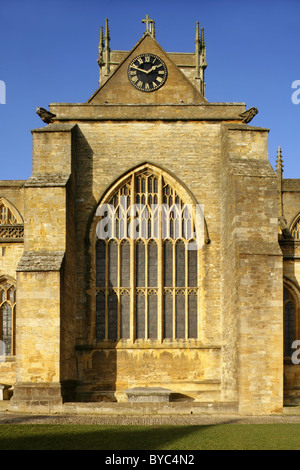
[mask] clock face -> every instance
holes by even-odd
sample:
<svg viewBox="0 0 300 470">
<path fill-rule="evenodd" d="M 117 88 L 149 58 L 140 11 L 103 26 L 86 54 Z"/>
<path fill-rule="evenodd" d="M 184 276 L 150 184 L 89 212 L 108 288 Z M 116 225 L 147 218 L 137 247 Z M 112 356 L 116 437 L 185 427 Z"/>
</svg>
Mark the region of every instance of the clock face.
<svg viewBox="0 0 300 470">
<path fill-rule="evenodd" d="M 128 76 L 131 83 L 134 87 L 141 91 L 146 92 L 151 92 L 156 90 L 163 86 L 167 78 L 167 68 L 163 60 L 157 56 L 153 54 L 149 53 L 145 53 L 140 55 L 133 59 L 129 65 L 128 70 Z"/>
</svg>

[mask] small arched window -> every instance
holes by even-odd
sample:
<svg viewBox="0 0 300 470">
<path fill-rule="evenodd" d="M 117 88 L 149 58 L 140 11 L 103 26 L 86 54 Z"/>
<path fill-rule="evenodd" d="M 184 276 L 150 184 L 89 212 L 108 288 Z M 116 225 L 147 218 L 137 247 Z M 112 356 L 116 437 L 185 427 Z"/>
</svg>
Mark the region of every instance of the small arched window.
<svg viewBox="0 0 300 470">
<path fill-rule="evenodd" d="M 14 344 L 14 333 L 15 316 L 16 298 L 16 292 L 15 285 L 11 282 L 7 280 L 3 280 L 0 284 L 0 339 L 2 342 L 2 355 L 10 356 L 14 354 L 15 345 Z"/>
<path fill-rule="evenodd" d="M 194 339 L 198 338 L 198 249 L 187 249 L 189 242 L 195 242 L 195 226 L 191 210 L 187 210 L 187 205 L 191 206 L 190 201 L 186 202 L 175 187 L 160 174 L 147 168 L 133 173 L 121 183 L 102 206 L 107 206 L 99 218 L 103 228 L 107 229 L 106 237 L 99 237 L 96 244 L 96 336 L 98 340 L 118 340 L 122 339 L 141 340 L 163 340 Z M 110 227 L 104 223 L 110 219 Z"/>
<path fill-rule="evenodd" d="M 0 240 L 5 241 L 10 240 L 23 241 L 24 229 L 23 220 L 20 214 L 13 204 L 11 203 L 3 197 L 0 197 Z"/>
<path fill-rule="evenodd" d="M 295 240 L 299 240 L 300 242 L 300 216 L 299 216 L 294 223 L 291 230 L 292 235 Z"/>
</svg>

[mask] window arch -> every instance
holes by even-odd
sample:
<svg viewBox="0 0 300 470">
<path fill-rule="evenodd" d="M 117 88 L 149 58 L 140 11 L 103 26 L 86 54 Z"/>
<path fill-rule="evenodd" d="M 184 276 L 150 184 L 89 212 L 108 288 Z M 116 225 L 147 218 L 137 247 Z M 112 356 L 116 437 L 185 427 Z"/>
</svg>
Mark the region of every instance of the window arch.
<svg viewBox="0 0 300 470">
<path fill-rule="evenodd" d="M 97 227 L 96 256 L 96 339 L 102 341 L 135 340 L 161 340 L 196 339 L 198 335 L 198 307 L 199 303 L 198 270 L 198 249 L 190 249 L 191 242 L 195 242 L 194 204 L 186 189 L 181 192 L 178 184 L 149 166 L 143 166 L 121 180 L 98 207 L 96 214 L 98 223 Z"/>
<path fill-rule="evenodd" d="M 300 242 L 300 214 L 293 223 L 292 226 L 291 231 L 292 235 L 295 240 L 299 240 Z"/>
<path fill-rule="evenodd" d="M 15 323 L 16 295 L 15 283 L 10 280 L 1 278 L 0 283 L 0 339 L 3 343 L 5 347 L 5 351 L 0 351 L 7 356 L 14 355 L 15 351 L 15 341 L 14 343 L 15 329 L 14 327 Z"/>
<path fill-rule="evenodd" d="M 12 240 L 16 240 L 22 241 L 23 239 L 24 229 L 22 216 L 20 214 L 13 204 L 11 203 L 3 197 L 0 197 L 0 239 L 7 241 L 8 239 Z"/>
<path fill-rule="evenodd" d="M 286 359 L 290 359 L 294 351 L 292 347 L 293 341 L 299 339 L 300 326 L 299 321 L 299 299 L 298 290 L 293 284 L 293 283 L 286 279 L 284 284 L 283 297 L 283 303 L 284 307 L 283 311 L 284 315 L 284 356 Z"/>
</svg>

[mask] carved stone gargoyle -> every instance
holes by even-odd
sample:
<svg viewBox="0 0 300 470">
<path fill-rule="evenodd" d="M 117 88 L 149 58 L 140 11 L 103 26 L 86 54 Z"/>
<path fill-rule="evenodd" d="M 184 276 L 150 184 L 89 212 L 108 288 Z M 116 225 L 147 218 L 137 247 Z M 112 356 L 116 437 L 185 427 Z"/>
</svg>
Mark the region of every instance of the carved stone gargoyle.
<svg viewBox="0 0 300 470">
<path fill-rule="evenodd" d="M 243 118 L 243 123 L 249 123 L 254 117 L 258 112 L 258 109 L 256 107 L 252 107 L 247 110 L 239 115 L 239 116 Z"/>
<path fill-rule="evenodd" d="M 44 122 L 48 124 L 52 122 L 53 122 L 53 118 L 57 116 L 56 115 L 52 113 L 41 107 L 38 107 L 36 110 L 36 114 L 38 114 L 43 121 Z"/>
</svg>

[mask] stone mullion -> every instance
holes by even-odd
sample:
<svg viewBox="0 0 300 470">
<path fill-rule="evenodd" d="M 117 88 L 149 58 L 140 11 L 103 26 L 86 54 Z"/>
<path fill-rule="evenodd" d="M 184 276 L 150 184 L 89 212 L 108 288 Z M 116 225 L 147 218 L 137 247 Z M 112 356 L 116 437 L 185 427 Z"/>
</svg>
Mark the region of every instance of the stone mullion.
<svg viewBox="0 0 300 470">
<path fill-rule="evenodd" d="M 16 303 L 12 304 L 11 313 L 11 354 L 12 356 L 15 355 L 15 340 L 14 342 L 15 334 L 15 312 L 16 306 L 15 308 Z"/>
<path fill-rule="evenodd" d="M 197 339 L 200 339 L 201 337 L 201 324 L 200 319 L 201 321 L 200 314 L 201 314 L 200 307 L 201 304 L 200 291 L 200 249 L 199 251 L 197 247 L 197 262 L 196 266 L 197 270 L 197 277 L 196 275 L 197 283 L 197 330 Z"/>
<path fill-rule="evenodd" d="M 173 278 L 172 294 L 173 302 L 173 339 L 176 339 L 176 244 L 174 240 L 172 240 L 173 254 L 173 274 L 172 278 Z"/>
<path fill-rule="evenodd" d="M 148 296 L 148 264 L 149 266 L 148 259 L 148 244 L 145 239 L 145 339 L 149 339 L 149 324 L 148 326 L 149 318 L 148 319 L 149 315 Z"/>
<path fill-rule="evenodd" d="M 135 231 L 135 225 L 132 220 L 132 217 L 130 217 L 130 241 L 129 239 L 130 247 L 130 284 L 131 288 L 130 293 L 130 339 L 133 343 L 136 338 L 136 274 L 136 254 Z M 133 173 L 131 181 L 131 199 L 130 204 L 133 205 L 136 200 L 136 191 L 135 176 Z"/>
<path fill-rule="evenodd" d="M 158 274 L 157 272 L 158 279 L 158 297 L 157 302 L 158 320 L 158 328 L 157 335 L 158 341 L 163 342 L 163 263 L 163 251 L 162 228 L 162 209 L 161 211 L 163 200 L 163 184 L 162 175 L 158 175 L 158 205 L 159 209 L 158 214 L 158 236 L 157 245 L 158 267 Z"/>
<path fill-rule="evenodd" d="M 188 327 L 189 323 L 188 321 L 189 317 L 188 308 L 189 305 L 188 290 L 189 285 L 188 278 L 189 269 L 188 258 L 187 241 L 185 241 L 185 339 L 188 339 L 189 335 Z"/>
<path fill-rule="evenodd" d="M 147 239 L 144 244 L 145 248 L 145 303 L 145 339 L 148 339 L 149 335 L 149 331 L 148 318 L 149 314 L 148 297 L 148 250 L 149 232 L 148 234 L 149 228 L 149 224 L 147 219 L 147 230 L 146 228 Z M 151 213 L 149 209 L 149 178 L 147 177 L 145 181 L 145 203 L 146 209 L 148 212 L 148 218 L 151 217 Z"/>
</svg>

